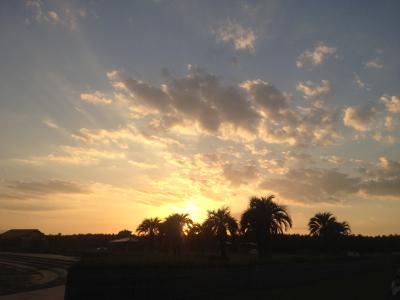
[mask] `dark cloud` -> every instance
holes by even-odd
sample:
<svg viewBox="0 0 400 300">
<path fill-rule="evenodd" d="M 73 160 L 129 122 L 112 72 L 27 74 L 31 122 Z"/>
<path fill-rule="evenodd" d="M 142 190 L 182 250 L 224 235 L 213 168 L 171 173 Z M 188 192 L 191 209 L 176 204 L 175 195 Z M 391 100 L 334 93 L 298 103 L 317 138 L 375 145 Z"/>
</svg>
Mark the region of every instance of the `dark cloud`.
<svg viewBox="0 0 400 300">
<path fill-rule="evenodd" d="M 17 211 L 37 212 L 42 211 L 53 211 L 67 209 L 73 209 L 73 207 L 69 206 L 62 205 L 48 204 L 30 203 L 22 202 L 4 203 L 0 202 L 0 208 L 4 210 Z"/>
<path fill-rule="evenodd" d="M 251 164 L 243 165 L 235 165 L 230 163 L 223 165 L 223 173 L 226 179 L 231 182 L 231 184 L 235 186 L 239 186 L 242 184 L 246 184 L 258 178 L 259 174 L 256 166 Z"/>
<path fill-rule="evenodd" d="M 291 169 L 284 177 L 280 178 L 268 179 L 261 183 L 260 187 L 266 189 L 271 190 L 285 197 L 304 202 L 317 202 L 319 201 L 328 202 L 344 200 L 350 194 L 354 194 L 360 192 L 369 196 L 389 196 L 400 200 L 400 162 L 389 160 L 386 158 L 381 158 L 377 167 L 364 170 L 363 177 L 353 177 L 336 169 L 329 169 L 305 168 Z"/>
<path fill-rule="evenodd" d="M 1 195 L 1 199 L 7 198 L 10 199 L 20 199 L 35 198 L 55 194 L 83 194 L 90 193 L 90 189 L 83 185 L 72 182 L 57 180 L 51 180 L 46 182 L 38 182 L 8 181 L 4 183 L 2 189 L 5 190 Z"/>
<path fill-rule="evenodd" d="M 364 192 L 368 194 L 374 195 L 389 196 L 400 197 L 400 163 L 396 161 L 391 160 L 384 157 L 381 157 L 378 164 L 376 168 L 366 170 L 365 175 L 369 177 L 367 180 L 360 185 L 360 189 Z"/>
<path fill-rule="evenodd" d="M 239 128 L 261 138 L 268 143 L 282 143 L 305 146 L 310 145 L 325 145 L 332 144 L 339 136 L 335 129 L 339 119 L 339 112 L 328 107 L 321 101 L 315 101 L 304 107 L 292 105 L 291 96 L 281 91 L 272 85 L 259 79 L 244 81 L 239 86 L 233 85 L 223 85 L 218 77 L 199 68 L 189 65 L 187 75 L 182 78 L 167 77 L 166 82 L 159 87 L 153 87 L 143 82 L 131 79 L 116 83 L 119 79 L 115 71 L 110 78 L 113 82 L 113 86 L 119 87 L 124 86 L 132 96 L 132 102 L 158 112 L 158 123 L 164 130 L 177 125 L 187 126 L 187 122 L 197 123 L 203 130 L 216 135 L 223 125 L 231 125 L 235 129 Z"/>
<path fill-rule="evenodd" d="M 306 202 L 340 201 L 342 195 L 357 192 L 360 179 L 349 176 L 336 170 L 316 169 L 292 169 L 281 179 L 270 179 L 263 182 L 260 186 L 262 188 L 274 191 L 285 197 Z"/>
<path fill-rule="evenodd" d="M 345 125 L 353 128 L 359 131 L 367 131 L 371 129 L 376 120 L 376 117 L 380 109 L 377 103 L 369 102 L 363 105 L 351 107 L 347 107 L 344 111 L 343 121 Z"/>
<path fill-rule="evenodd" d="M 388 179 L 382 178 L 371 180 L 364 182 L 360 185 L 360 189 L 364 192 L 371 195 L 384 196 L 390 196 L 398 198 L 400 198 L 400 177 L 396 177 L 398 178 L 390 178 Z"/>
<path fill-rule="evenodd" d="M 169 103 L 167 95 L 160 89 L 156 87 L 153 87 L 143 82 L 132 79 L 127 79 L 124 83 L 127 88 L 131 91 L 135 99 L 142 104 L 154 109 L 161 111 L 169 111 Z"/>
<path fill-rule="evenodd" d="M 242 87 L 246 89 L 249 93 L 253 100 L 261 109 L 266 115 L 270 117 L 274 117 L 279 114 L 283 112 L 289 107 L 288 103 L 287 98 L 283 93 L 269 83 L 259 80 L 255 80 L 253 81 L 246 81 L 242 83 Z"/>
<path fill-rule="evenodd" d="M 260 116 L 252 109 L 241 90 L 232 86 L 222 86 L 217 77 L 193 66 L 189 66 L 188 75 L 183 78 L 174 78 L 170 77 L 168 81 L 159 88 L 150 86 L 142 82 L 131 79 L 124 81 L 125 86 L 134 95 L 134 101 L 138 101 L 142 105 L 156 110 L 162 114 L 163 125 L 173 125 L 186 120 L 195 121 L 205 130 L 209 132 L 217 132 L 222 124 L 225 123 L 254 132 Z M 175 122 L 168 122 L 172 120 Z"/>
</svg>

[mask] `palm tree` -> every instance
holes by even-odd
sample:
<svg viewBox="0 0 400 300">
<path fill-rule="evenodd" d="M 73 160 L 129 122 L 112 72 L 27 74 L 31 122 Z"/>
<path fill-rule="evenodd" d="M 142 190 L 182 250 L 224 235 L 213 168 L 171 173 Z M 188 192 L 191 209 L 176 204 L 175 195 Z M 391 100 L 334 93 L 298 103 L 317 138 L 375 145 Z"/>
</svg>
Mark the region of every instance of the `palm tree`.
<svg viewBox="0 0 400 300">
<path fill-rule="evenodd" d="M 166 241 L 168 245 L 172 249 L 175 254 L 181 254 L 182 250 L 183 242 L 183 237 L 185 234 L 185 229 L 189 230 L 193 223 L 188 214 L 181 214 L 175 213 L 167 217 L 160 227 L 160 230 Z"/>
<path fill-rule="evenodd" d="M 219 238 L 220 247 L 221 253 L 221 258 L 226 258 L 226 245 L 228 234 L 233 237 L 237 233 L 238 229 L 238 225 L 235 219 L 231 215 L 229 208 L 224 207 L 220 209 L 208 211 L 208 216 L 204 223 L 204 227 L 209 230 L 215 235 Z"/>
<path fill-rule="evenodd" d="M 308 224 L 310 235 L 320 237 L 327 239 L 335 238 L 341 236 L 350 234 L 351 232 L 349 224 L 346 222 L 338 222 L 336 218 L 332 213 L 328 212 L 316 213 L 315 216 L 311 218 Z"/>
<path fill-rule="evenodd" d="M 155 237 L 159 232 L 161 221 L 161 220 L 156 217 L 157 218 L 147 218 L 143 220 L 141 224 L 137 227 L 136 232 L 140 235 L 144 235 L 150 237 Z"/>
<path fill-rule="evenodd" d="M 143 235 L 147 237 L 149 239 L 150 243 L 150 247 L 154 249 L 156 240 L 156 237 L 159 235 L 160 231 L 161 220 L 156 217 L 157 218 L 148 218 L 143 220 L 141 224 L 137 227 L 136 231 L 139 235 Z"/>
<path fill-rule="evenodd" d="M 241 228 L 243 233 L 255 237 L 257 244 L 260 261 L 269 251 L 269 247 L 268 243 L 273 235 L 281 234 L 292 226 L 292 220 L 285 206 L 279 205 L 273 201 L 275 195 L 271 195 L 267 197 L 252 197 L 249 202 L 249 206 L 242 216 L 241 221 Z"/>
<path fill-rule="evenodd" d="M 205 242 L 207 235 L 206 229 L 205 229 L 203 224 L 197 223 L 193 223 L 193 224 L 190 228 L 187 233 L 187 239 L 188 245 L 190 249 L 195 250 L 199 249 L 202 255 L 205 251 Z"/>
</svg>

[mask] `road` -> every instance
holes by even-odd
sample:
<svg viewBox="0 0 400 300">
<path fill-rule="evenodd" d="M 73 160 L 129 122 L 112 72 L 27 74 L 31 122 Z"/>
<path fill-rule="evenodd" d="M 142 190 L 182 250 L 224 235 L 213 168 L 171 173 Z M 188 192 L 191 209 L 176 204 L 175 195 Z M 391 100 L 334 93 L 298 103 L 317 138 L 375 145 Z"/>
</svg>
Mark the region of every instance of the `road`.
<svg viewBox="0 0 400 300">
<path fill-rule="evenodd" d="M 44 299 L 43 293 L 52 294 L 51 299 L 64 299 L 59 297 L 63 292 L 63 285 L 65 284 L 68 268 L 77 261 L 77 258 L 62 256 L 63 255 L 41 254 L 18 253 L 4 252 L 0 252 L 0 300 L 13 299 Z M 34 295 L 41 295 L 40 298 Z M 18 296 L 25 296 L 22 298 Z"/>
</svg>

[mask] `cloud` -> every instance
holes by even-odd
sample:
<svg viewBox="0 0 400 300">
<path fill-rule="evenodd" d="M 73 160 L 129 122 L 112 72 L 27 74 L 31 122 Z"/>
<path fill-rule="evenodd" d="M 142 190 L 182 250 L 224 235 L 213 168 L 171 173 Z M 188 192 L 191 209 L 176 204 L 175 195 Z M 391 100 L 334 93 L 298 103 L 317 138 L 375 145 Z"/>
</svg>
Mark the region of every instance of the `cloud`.
<svg viewBox="0 0 400 300">
<path fill-rule="evenodd" d="M 95 104 L 106 105 L 110 105 L 112 102 L 113 101 L 105 96 L 107 95 L 105 95 L 99 91 L 96 91 L 92 93 L 81 93 L 80 96 L 81 100 L 82 100 L 88 103 Z"/>
<path fill-rule="evenodd" d="M 311 99 L 324 96 L 330 93 L 331 91 L 331 82 L 328 80 L 321 80 L 321 82 L 319 86 L 316 82 L 314 82 L 310 80 L 303 82 L 299 82 L 296 87 L 297 91 L 301 92 L 302 93 L 304 98 L 307 99 Z"/>
<path fill-rule="evenodd" d="M 380 97 L 380 101 L 384 104 L 387 110 L 388 111 L 394 113 L 400 113 L 400 101 L 399 97 L 395 96 L 383 95 L 384 96 Z"/>
<path fill-rule="evenodd" d="M 391 179 L 386 179 L 382 178 L 371 180 L 368 181 L 363 183 L 360 188 L 364 192 L 370 195 L 395 197 L 393 198 L 399 199 L 400 195 L 400 177 L 395 178 Z"/>
<path fill-rule="evenodd" d="M 260 116 L 254 111 L 241 91 L 237 87 L 231 86 L 222 86 L 218 78 L 211 74 L 207 73 L 201 69 L 188 65 L 188 75 L 183 78 L 174 78 L 161 85 L 160 87 L 153 87 L 145 83 L 131 79 L 123 81 L 122 84 L 117 84 L 118 87 L 124 86 L 132 95 L 132 101 L 148 109 L 152 109 L 161 114 L 161 124 L 167 128 L 170 128 L 188 122 L 193 122 L 199 125 L 205 131 L 211 133 L 216 133 L 224 123 L 230 125 L 236 128 L 241 128 L 250 132 L 254 132 Z M 115 74 L 113 77 L 115 83 Z"/>
<path fill-rule="evenodd" d="M 25 23 L 30 24 L 32 20 L 41 24 L 45 23 L 57 25 L 60 24 L 68 28 L 69 30 L 74 31 L 78 29 L 79 18 L 80 19 L 86 18 L 87 14 L 85 9 L 79 9 L 76 11 L 69 8 L 62 9 L 56 10 L 49 10 L 46 6 L 43 1 L 39 0 L 26 0 L 26 7 L 30 15 L 26 18 Z"/>
<path fill-rule="evenodd" d="M 369 102 L 365 104 L 360 106 L 349 107 L 345 108 L 344 113 L 343 121 L 346 126 L 351 127 L 358 131 L 367 131 L 371 129 L 376 120 L 376 116 L 379 110 L 376 104 L 372 102 Z"/>
<path fill-rule="evenodd" d="M 288 101 L 288 97 L 272 85 L 264 81 L 258 79 L 256 80 L 248 80 L 241 83 L 240 85 L 243 89 L 247 91 L 252 99 L 261 109 L 267 116 L 272 116 L 281 112 L 285 111 L 289 106 Z"/>
<path fill-rule="evenodd" d="M 320 157 L 321 161 L 336 165 L 342 165 L 347 162 L 347 160 L 341 157 L 334 155 L 330 155 L 326 156 L 322 156 Z"/>
<path fill-rule="evenodd" d="M 14 211 L 26 212 L 30 213 L 31 212 L 52 211 L 68 209 L 74 208 L 71 206 L 63 204 L 47 203 L 28 203 L 24 202 L 0 202 L 0 205 L 1 209 L 5 210 Z M 0 194 L 0 198 L 1 200 L 1 196 Z"/>
<path fill-rule="evenodd" d="M 49 19 L 50 17 L 51 22 L 55 23 L 55 24 L 60 22 L 60 18 L 57 13 L 53 11 L 49 11 L 48 13 Z"/>
<path fill-rule="evenodd" d="M 60 19 L 57 13 L 53 11 L 47 11 L 45 10 L 43 2 L 40 0 L 27 0 L 26 2 L 26 6 L 30 11 L 31 9 L 34 18 L 38 23 L 42 23 L 46 22 L 51 23 L 55 23 L 53 24 L 59 23 Z"/>
<path fill-rule="evenodd" d="M 335 127 L 339 118 L 338 111 L 330 108 L 320 103 L 317 103 L 310 107 L 299 107 L 288 109 L 274 116 L 265 123 L 261 131 L 261 135 L 264 141 L 272 143 L 285 143 L 291 145 L 306 147 L 312 145 L 328 146 L 334 143 L 341 138 Z"/>
<path fill-rule="evenodd" d="M 231 43 L 236 50 L 247 50 L 254 51 L 254 48 L 257 37 L 254 31 L 250 28 L 246 28 L 236 22 L 228 21 L 217 29 L 213 30 L 213 32 L 217 39 L 217 41 L 221 41 L 227 43 Z"/>
<path fill-rule="evenodd" d="M 270 84 L 259 79 L 258 80 L 246 81 L 241 84 L 241 87 L 247 91 L 253 103 L 261 112 L 265 117 L 262 123 L 260 133 L 262 139 L 269 143 L 284 143 L 292 145 L 300 145 L 315 144 L 324 145 L 332 143 L 339 136 L 334 129 L 338 116 L 336 111 L 330 109 L 321 102 L 315 102 L 311 107 L 290 107 L 290 101 L 291 97 L 287 94 L 283 93 Z"/>
<path fill-rule="evenodd" d="M 130 125 L 116 129 L 95 129 L 81 128 L 79 131 L 72 134 L 72 138 L 85 144 L 86 145 L 116 145 L 121 149 L 126 150 L 129 148 L 129 144 L 133 142 L 143 145 L 147 145 L 153 148 L 169 148 L 171 147 L 184 148 L 184 145 L 176 139 L 172 137 L 168 137 L 167 134 L 164 130 L 160 130 L 161 125 L 152 123 L 141 126 Z M 118 152 L 122 155 L 124 153 Z"/>
<path fill-rule="evenodd" d="M 24 161 L 29 161 L 33 164 L 49 163 L 50 162 L 65 164 L 82 165 L 95 165 L 104 160 L 120 160 L 126 158 L 126 153 L 119 151 L 112 151 L 104 149 L 100 149 L 84 147 L 64 146 L 60 146 L 60 150 L 55 153 L 50 154 L 42 156 L 34 156 Z"/>
<path fill-rule="evenodd" d="M 84 184 L 71 181 L 52 179 L 48 180 L 40 181 L 19 181 L 15 180 L 9 181 L 3 181 L 0 185 L 0 208 L 4 210 L 21 211 L 31 212 L 40 211 L 50 211 L 77 208 L 76 203 L 77 205 L 76 197 L 83 197 L 94 192 L 92 185 Z"/>
<path fill-rule="evenodd" d="M 378 142 L 390 144 L 396 144 L 400 142 L 400 137 L 395 135 L 378 133 L 376 133 L 373 135 L 373 139 Z"/>
<path fill-rule="evenodd" d="M 271 190 L 290 200 L 296 200 L 302 202 L 336 202 L 342 200 L 342 197 L 348 194 L 356 193 L 358 190 L 359 178 L 355 178 L 336 170 L 300 168 L 301 169 L 292 169 L 286 174 L 284 178 L 274 179 L 266 179 L 260 186 L 261 188 Z"/>
<path fill-rule="evenodd" d="M 308 49 L 298 56 L 296 63 L 297 68 L 302 68 L 309 64 L 313 66 L 316 66 L 324 64 L 327 58 L 335 53 L 336 53 L 337 49 L 336 47 L 329 46 L 323 42 L 318 42 L 313 49 Z"/>
<path fill-rule="evenodd" d="M 231 163 L 228 163 L 223 166 L 223 173 L 226 179 L 231 182 L 231 184 L 235 186 L 239 186 L 242 184 L 246 184 L 258 178 L 258 171 L 256 166 L 252 164 L 236 165 L 235 165 Z"/>
<path fill-rule="evenodd" d="M 400 99 L 396 96 L 384 95 L 380 97 L 380 101 L 368 102 L 362 105 L 344 108 L 344 114 L 343 121 L 345 125 L 351 127 L 356 130 L 363 133 L 355 136 L 356 139 L 367 138 L 367 137 L 379 142 L 393 144 L 400 142 L 400 136 L 395 133 L 400 124 L 400 115 L 398 114 L 400 111 Z"/>
<path fill-rule="evenodd" d="M 364 67 L 370 69 L 381 69 L 383 68 L 383 64 L 381 59 L 379 58 L 374 58 L 364 63 Z"/>
<path fill-rule="evenodd" d="M 366 175 L 370 177 L 360 185 L 360 189 L 364 192 L 370 195 L 387 196 L 394 197 L 400 200 L 400 162 L 391 160 L 385 157 L 380 157 L 377 166 L 373 169 L 367 170 Z"/>
<path fill-rule="evenodd" d="M 48 128 L 55 129 L 59 129 L 59 126 L 53 121 L 49 119 L 46 119 L 42 120 L 42 123 L 48 127 Z"/>
<path fill-rule="evenodd" d="M 354 73 L 354 75 L 353 84 L 359 88 L 360 89 L 366 89 L 364 90 L 369 91 L 371 90 L 371 86 L 364 82 L 361 78 L 357 73 Z"/>
<path fill-rule="evenodd" d="M 133 133 L 131 128 L 127 127 L 121 128 L 115 130 L 99 129 L 95 129 L 81 128 L 79 131 L 72 134 L 72 138 L 73 138 L 86 144 L 104 144 L 108 145 L 111 144 L 115 144 L 124 149 L 128 149 L 127 141 L 132 140 L 133 138 Z"/>
<path fill-rule="evenodd" d="M 3 191 L 2 198 L 3 199 L 7 192 L 8 194 L 8 198 L 12 198 L 23 199 L 43 197 L 44 196 L 58 194 L 86 194 L 91 192 L 89 187 L 84 185 L 73 182 L 60 180 L 50 180 L 45 182 L 33 181 L 5 181 L 1 187 Z"/>
<path fill-rule="evenodd" d="M 131 160 L 128 160 L 128 163 L 134 167 L 136 168 L 143 169 L 156 169 L 159 167 L 155 164 L 151 164 L 143 162 Z"/>
<path fill-rule="evenodd" d="M 287 199 L 306 203 L 319 202 L 328 202 L 349 201 L 352 196 L 361 196 L 371 198 L 380 197 L 400 200 L 400 162 L 391 160 L 385 157 L 381 157 L 376 167 L 363 161 L 349 160 L 346 162 L 352 162 L 359 166 L 363 165 L 362 171 L 363 177 L 355 177 L 336 169 L 306 168 L 299 168 L 291 169 L 283 176 L 264 180 L 260 185 L 261 188 L 277 193 Z M 329 162 L 340 165 L 344 163 L 344 159 L 333 156 L 322 157 L 323 161 L 326 158 Z"/>
<path fill-rule="evenodd" d="M 329 145 L 341 138 L 336 129 L 336 125 L 339 119 L 339 111 L 329 107 L 321 100 L 311 101 L 305 107 L 294 105 L 292 95 L 281 91 L 271 84 L 260 79 L 246 80 L 237 85 L 230 84 L 224 85 L 218 77 L 199 68 L 189 65 L 187 76 L 180 78 L 169 76 L 166 81 L 159 86 L 153 86 L 141 81 L 133 79 L 123 79 L 119 72 L 113 71 L 107 74 L 112 85 L 119 93 L 123 93 L 137 112 L 136 119 L 147 123 L 146 131 L 151 130 L 153 136 L 164 135 L 168 132 L 174 132 L 179 135 L 213 135 L 224 140 L 250 140 L 259 138 L 268 143 L 274 143 L 305 146 L 310 145 Z M 320 86 L 316 87 L 314 92 L 306 91 L 314 95 L 327 93 L 329 85 L 328 81 L 322 81 Z"/>
<path fill-rule="evenodd" d="M 368 172 L 367 173 L 370 177 L 377 178 L 393 178 L 400 177 L 400 163 L 396 161 L 391 160 L 385 157 L 380 157 L 376 167 Z"/>
</svg>

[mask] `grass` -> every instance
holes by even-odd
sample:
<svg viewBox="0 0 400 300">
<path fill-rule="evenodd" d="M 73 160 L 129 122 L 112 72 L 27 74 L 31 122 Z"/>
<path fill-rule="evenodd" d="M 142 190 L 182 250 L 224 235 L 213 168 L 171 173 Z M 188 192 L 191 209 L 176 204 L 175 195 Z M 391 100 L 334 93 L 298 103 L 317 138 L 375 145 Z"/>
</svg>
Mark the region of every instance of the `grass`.
<svg viewBox="0 0 400 300">
<path fill-rule="evenodd" d="M 369 256 L 358 258 L 350 258 L 343 256 L 309 255 L 274 255 L 259 265 L 256 257 L 247 255 L 232 255 L 230 261 L 221 261 L 212 256 L 187 255 L 179 257 L 156 254 L 141 254 L 141 255 L 111 256 L 86 258 L 71 269 L 70 285 L 73 296 L 65 299 L 81 299 L 77 296 L 83 291 L 86 298 L 93 293 L 98 297 L 118 293 L 120 299 L 127 295 L 135 295 L 135 299 L 158 299 L 161 295 L 165 299 L 201 299 L 208 298 L 210 293 L 219 299 L 295 299 L 384 299 L 396 268 L 400 266 L 400 256 Z"/>
<path fill-rule="evenodd" d="M 268 299 L 284 300 L 299 299 L 305 299 L 309 300 L 318 299 L 330 300 L 345 299 L 386 299 L 389 291 L 391 281 L 393 278 L 393 272 L 390 270 L 386 270 L 380 273 L 370 272 L 366 272 L 361 275 L 358 274 L 352 278 L 343 279 L 339 278 L 326 281 L 318 281 L 313 284 L 276 289 L 272 289 L 268 294 Z"/>
<path fill-rule="evenodd" d="M 34 274 L 33 272 L 21 271 L 12 266 L 0 264 L 0 295 L 8 294 L 25 289 L 29 283 L 30 276 Z"/>
</svg>

